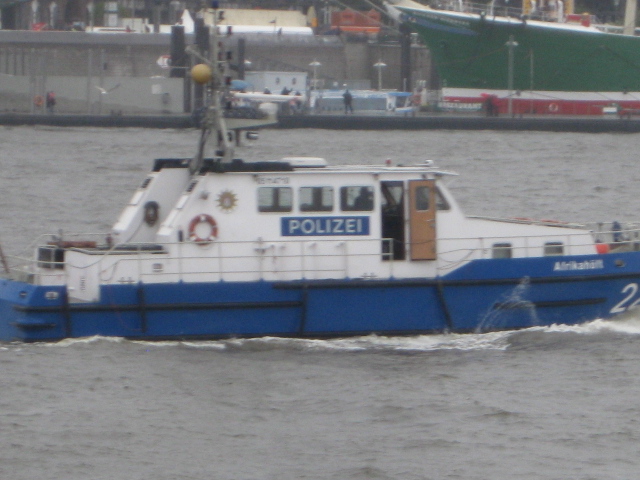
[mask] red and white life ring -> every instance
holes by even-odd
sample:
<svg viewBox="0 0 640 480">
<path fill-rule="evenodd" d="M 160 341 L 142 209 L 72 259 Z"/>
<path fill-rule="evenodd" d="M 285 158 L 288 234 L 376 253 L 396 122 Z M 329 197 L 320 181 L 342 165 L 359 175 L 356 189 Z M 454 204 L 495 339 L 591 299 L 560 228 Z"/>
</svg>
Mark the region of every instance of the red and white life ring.
<svg viewBox="0 0 640 480">
<path fill-rule="evenodd" d="M 549 104 L 548 108 L 551 113 L 555 113 L 558 112 L 559 108 L 558 104 L 556 103 L 552 103 L 550 104 Z"/>
<path fill-rule="evenodd" d="M 214 241 L 218 235 L 218 227 L 216 221 L 212 216 L 205 214 L 200 214 L 192 219 L 189 225 L 189 239 L 194 242 L 200 244 L 208 244 Z M 200 236 L 196 231 L 201 223 L 208 225 L 209 229 L 208 235 Z"/>
</svg>

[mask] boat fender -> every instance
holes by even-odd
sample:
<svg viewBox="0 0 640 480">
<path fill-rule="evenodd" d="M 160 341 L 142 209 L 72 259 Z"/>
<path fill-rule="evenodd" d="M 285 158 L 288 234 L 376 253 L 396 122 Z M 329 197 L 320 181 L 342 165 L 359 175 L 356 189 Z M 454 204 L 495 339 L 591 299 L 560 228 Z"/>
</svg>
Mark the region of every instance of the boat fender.
<svg viewBox="0 0 640 480">
<path fill-rule="evenodd" d="M 44 101 L 43 97 L 40 95 L 36 95 L 34 98 L 34 104 L 36 107 L 40 107 L 43 105 Z"/>
<path fill-rule="evenodd" d="M 548 108 L 551 113 L 555 113 L 558 112 L 559 108 L 557 103 L 553 103 L 549 104 Z"/>
<path fill-rule="evenodd" d="M 598 254 L 606 254 L 610 252 L 610 248 L 608 244 L 604 243 L 596 243 L 595 246 L 596 246 L 596 250 Z"/>
<path fill-rule="evenodd" d="M 212 216 L 205 214 L 199 214 L 190 221 L 188 232 L 189 232 L 189 239 L 194 242 L 200 244 L 208 244 L 214 241 L 218 235 L 218 229 L 216 221 Z M 203 223 L 209 225 L 209 234 L 203 237 L 199 236 L 196 230 L 199 225 Z"/>
<path fill-rule="evenodd" d="M 152 226 L 158 221 L 159 215 L 159 204 L 154 201 L 147 201 L 144 206 L 144 220 L 147 225 Z"/>
</svg>

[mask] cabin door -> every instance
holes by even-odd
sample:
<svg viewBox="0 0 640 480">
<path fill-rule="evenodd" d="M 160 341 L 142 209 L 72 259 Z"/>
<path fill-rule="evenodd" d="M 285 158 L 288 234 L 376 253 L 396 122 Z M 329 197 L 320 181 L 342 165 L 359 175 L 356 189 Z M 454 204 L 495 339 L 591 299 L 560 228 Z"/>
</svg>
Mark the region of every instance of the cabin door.
<svg viewBox="0 0 640 480">
<path fill-rule="evenodd" d="M 410 256 L 411 260 L 436 260 L 436 192 L 434 180 L 416 180 L 414 181 L 409 181 L 409 220 Z"/>
</svg>

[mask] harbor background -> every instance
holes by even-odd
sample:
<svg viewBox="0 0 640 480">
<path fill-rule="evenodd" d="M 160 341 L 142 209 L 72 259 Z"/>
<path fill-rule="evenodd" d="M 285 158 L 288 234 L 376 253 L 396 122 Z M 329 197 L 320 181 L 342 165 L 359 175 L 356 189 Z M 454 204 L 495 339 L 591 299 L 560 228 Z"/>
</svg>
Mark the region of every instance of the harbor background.
<svg viewBox="0 0 640 480">
<path fill-rule="evenodd" d="M 56 112 L 72 114 L 179 114 L 191 111 L 184 108 L 185 82 L 184 78 L 170 78 L 170 72 L 160 59 L 171 53 L 171 34 L 109 34 L 49 31 L 39 32 L 0 30 L 0 112 L 13 112 L 47 114 L 45 106 L 35 107 L 34 98 L 54 90 L 57 99 Z M 385 89 L 410 89 L 419 84 L 427 85 L 427 81 L 433 73 L 428 49 L 415 43 L 409 46 L 411 69 L 408 82 L 401 78 L 401 45 L 396 41 L 330 36 L 278 35 L 274 33 L 233 35 L 222 38 L 224 50 L 232 53 L 231 64 L 236 66 L 240 58 L 247 62 L 246 72 L 280 72 L 284 75 L 299 72 L 307 75 L 302 85 L 280 84 L 276 94 L 284 87 L 305 92 L 314 79 L 319 88 L 336 89 L 381 87 Z M 186 36 L 187 44 L 194 44 L 194 36 L 190 34 Z M 377 61 L 383 61 L 385 68 L 374 68 Z M 319 62 L 321 66 L 310 66 L 314 62 Z M 188 88 L 193 88 L 187 77 Z"/>
<path fill-rule="evenodd" d="M 546 480 L 618 480 L 635 478 L 640 467 L 636 446 L 640 438 L 637 399 L 640 395 L 640 313 L 612 322 L 596 321 L 580 327 L 533 328 L 525 331 L 477 335 L 394 338 L 372 337 L 326 341 L 269 339 L 204 342 L 131 342 L 114 339 L 71 340 L 49 345 L 0 345 L 0 378 L 3 388 L 0 404 L 0 476 L 14 480 L 50 479 L 85 480 L 265 479 Z M 461 173 L 449 185 L 467 214 L 515 217 L 551 218 L 562 221 L 633 221 L 638 219 L 637 134 L 553 134 L 537 132 L 386 131 L 266 130 L 259 142 L 242 152 L 247 159 L 276 159 L 286 155 L 324 156 L 331 163 L 410 163 L 432 158 L 442 167 Z M 0 237 L 5 253 L 18 254 L 39 234 L 66 231 L 106 232 L 151 167 L 153 158 L 190 155 L 199 132 L 190 129 L 174 130 L 17 127 L 0 129 L 0 145 L 7 154 L 0 157 L 2 198 Z"/>
</svg>

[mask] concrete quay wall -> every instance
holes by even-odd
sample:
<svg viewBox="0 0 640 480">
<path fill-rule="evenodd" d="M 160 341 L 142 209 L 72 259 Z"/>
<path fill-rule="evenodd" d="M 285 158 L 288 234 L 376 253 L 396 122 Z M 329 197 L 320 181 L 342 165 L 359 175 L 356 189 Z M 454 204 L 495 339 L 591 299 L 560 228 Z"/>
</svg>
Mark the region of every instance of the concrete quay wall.
<svg viewBox="0 0 640 480">
<path fill-rule="evenodd" d="M 170 54 L 170 34 L 103 34 L 80 32 L 54 32 L 0 31 L 0 111 L 34 112 L 33 98 L 51 90 L 57 93 L 59 112 L 98 114 L 113 111 L 128 113 L 179 113 L 184 111 L 184 87 L 182 79 L 168 78 L 169 71 L 161 67 L 157 61 L 160 56 Z M 336 36 L 326 37 L 257 34 L 240 36 L 235 34 L 224 38 L 225 49 L 231 51 L 234 59 L 238 58 L 239 38 L 245 40 L 245 59 L 250 61 L 250 71 L 302 71 L 313 77 L 313 69 L 308 65 L 315 60 L 323 65 L 316 70 L 317 77 L 326 87 L 339 86 L 352 80 L 367 81 L 375 88 L 382 79 L 382 88 L 401 88 L 403 81 L 400 77 L 400 48 L 398 44 L 350 43 Z M 416 46 L 412 50 L 412 84 L 430 77 L 430 63 L 428 49 Z M 380 72 L 372 65 L 381 59 L 387 66 Z M 187 43 L 193 43 L 192 35 L 187 35 Z M 101 88 L 109 92 L 101 94 Z"/>
</svg>

